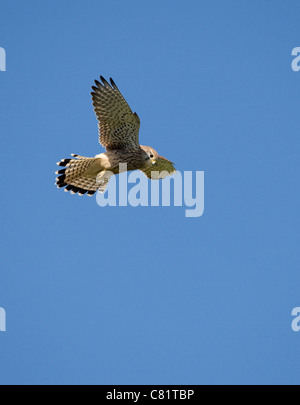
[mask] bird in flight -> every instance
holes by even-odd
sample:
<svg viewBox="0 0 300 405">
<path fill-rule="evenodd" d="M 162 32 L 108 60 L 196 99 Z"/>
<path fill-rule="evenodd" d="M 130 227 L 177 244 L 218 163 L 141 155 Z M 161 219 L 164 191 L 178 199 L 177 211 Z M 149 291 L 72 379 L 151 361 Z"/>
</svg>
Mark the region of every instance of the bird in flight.
<svg viewBox="0 0 300 405">
<path fill-rule="evenodd" d="M 96 86 L 92 86 L 92 103 L 98 120 L 99 134 L 99 142 L 107 151 L 92 157 L 86 157 L 75 154 L 70 155 L 74 158 L 67 159 L 63 159 L 56 165 L 65 167 L 55 173 L 60 175 L 56 178 L 56 183 L 57 187 L 81 195 L 86 194 L 90 196 L 98 190 L 104 193 L 110 177 L 120 172 L 120 164 L 123 164 L 127 171 L 140 170 L 150 179 L 159 179 L 176 172 L 172 162 L 161 156 L 150 146 L 144 146 L 139 144 L 139 134 L 140 120 L 137 114 L 132 112 L 129 106 L 114 82 L 110 77 L 110 84 L 100 75 L 101 83 L 95 79 Z"/>
</svg>

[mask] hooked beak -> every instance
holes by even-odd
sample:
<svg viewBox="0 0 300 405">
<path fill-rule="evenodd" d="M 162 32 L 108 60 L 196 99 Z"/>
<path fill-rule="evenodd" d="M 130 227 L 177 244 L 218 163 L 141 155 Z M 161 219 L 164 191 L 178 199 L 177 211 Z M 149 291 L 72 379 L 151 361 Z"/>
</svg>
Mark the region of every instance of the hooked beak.
<svg viewBox="0 0 300 405">
<path fill-rule="evenodd" d="M 156 160 L 153 156 L 153 158 L 150 158 L 150 160 L 153 166 L 156 162 Z"/>
</svg>

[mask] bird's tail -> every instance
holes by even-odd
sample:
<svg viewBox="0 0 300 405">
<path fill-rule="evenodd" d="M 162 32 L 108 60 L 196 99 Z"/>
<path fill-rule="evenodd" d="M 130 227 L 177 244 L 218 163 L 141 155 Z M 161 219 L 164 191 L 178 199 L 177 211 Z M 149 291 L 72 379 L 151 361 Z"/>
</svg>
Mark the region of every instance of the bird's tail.
<svg viewBox="0 0 300 405">
<path fill-rule="evenodd" d="M 72 159 L 63 159 L 56 164 L 59 166 L 63 166 L 64 168 L 57 171 L 55 173 L 61 175 L 56 178 L 56 184 L 59 189 L 65 187 L 64 191 L 69 191 L 73 194 L 77 193 L 80 195 L 86 194 L 90 196 L 94 194 L 100 186 L 96 181 L 96 176 L 100 169 L 99 164 L 99 159 L 86 157 L 74 154 L 71 153 Z M 93 170 L 95 166 L 97 169 Z"/>
</svg>

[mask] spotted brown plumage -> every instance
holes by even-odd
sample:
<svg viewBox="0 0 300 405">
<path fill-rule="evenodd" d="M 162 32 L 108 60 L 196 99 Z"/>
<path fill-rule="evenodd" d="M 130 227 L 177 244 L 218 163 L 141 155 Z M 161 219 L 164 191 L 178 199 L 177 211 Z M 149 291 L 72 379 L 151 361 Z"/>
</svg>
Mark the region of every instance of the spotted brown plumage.
<svg viewBox="0 0 300 405">
<path fill-rule="evenodd" d="M 119 163 L 127 163 L 127 171 L 140 169 L 150 178 L 157 179 L 176 172 L 172 162 L 158 154 L 152 147 L 139 145 L 139 133 L 140 121 L 138 115 L 132 112 L 129 106 L 112 79 L 110 79 L 110 84 L 100 75 L 101 83 L 95 79 L 96 86 L 92 86 L 92 100 L 95 112 L 98 120 L 99 134 L 99 143 L 106 148 L 106 152 L 99 154 L 94 157 L 86 157 L 79 155 L 72 154 L 73 159 L 63 159 L 56 164 L 64 167 L 55 173 L 60 175 L 56 178 L 56 186 L 72 193 L 92 195 L 98 190 L 104 192 L 111 175 L 119 173 Z"/>
<path fill-rule="evenodd" d="M 92 86 L 93 92 L 91 93 L 95 113 L 99 122 L 99 143 L 108 150 L 129 148 L 130 149 L 139 148 L 138 131 L 139 133 L 140 121 L 136 113 L 133 114 L 129 106 L 121 94 L 114 81 L 110 79 L 111 85 L 100 75 L 103 84 L 96 80 L 95 82 L 96 86 Z"/>
</svg>

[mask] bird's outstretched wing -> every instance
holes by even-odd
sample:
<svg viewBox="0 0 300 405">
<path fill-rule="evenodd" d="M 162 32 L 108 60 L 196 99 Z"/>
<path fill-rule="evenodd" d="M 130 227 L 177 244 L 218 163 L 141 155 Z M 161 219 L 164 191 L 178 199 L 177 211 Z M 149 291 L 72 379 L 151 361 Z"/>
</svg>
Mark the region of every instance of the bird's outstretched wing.
<svg viewBox="0 0 300 405">
<path fill-rule="evenodd" d="M 110 84 L 100 75 L 101 83 L 95 79 L 96 86 L 92 86 L 93 91 L 91 94 L 95 113 L 99 122 L 99 143 L 108 150 L 115 149 L 131 149 L 139 146 L 138 131 L 139 133 L 140 121 L 138 115 L 132 112 L 129 106 L 112 79 L 110 77 Z"/>
<path fill-rule="evenodd" d="M 147 177 L 153 180 L 156 179 L 162 179 L 176 172 L 172 162 L 165 158 L 161 156 L 159 156 L 155 164 L 148 168 L 140 170 L 147 176 Z"/>
</svg>

